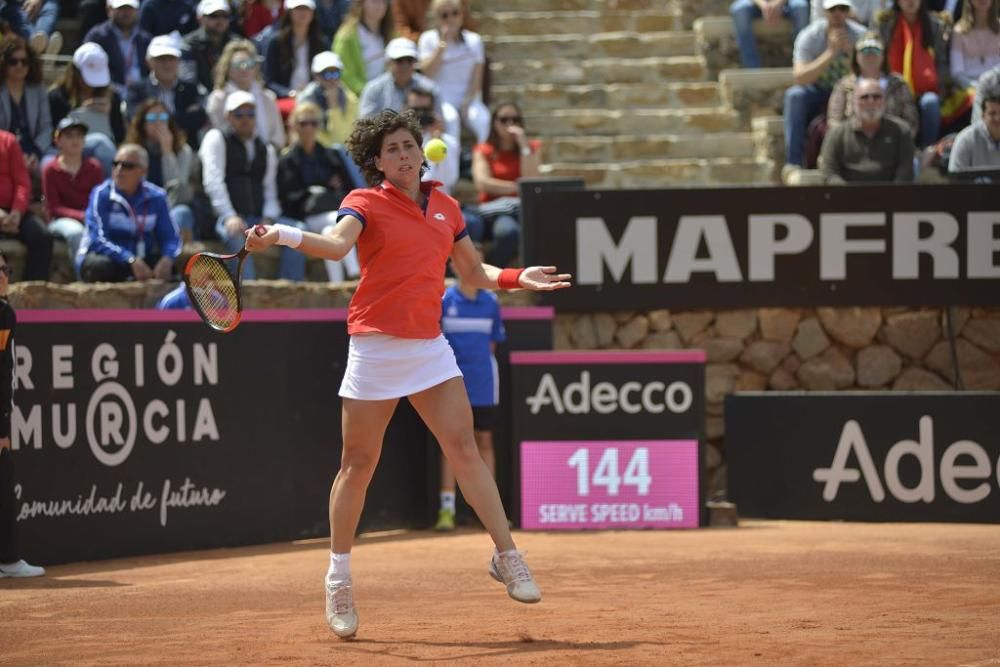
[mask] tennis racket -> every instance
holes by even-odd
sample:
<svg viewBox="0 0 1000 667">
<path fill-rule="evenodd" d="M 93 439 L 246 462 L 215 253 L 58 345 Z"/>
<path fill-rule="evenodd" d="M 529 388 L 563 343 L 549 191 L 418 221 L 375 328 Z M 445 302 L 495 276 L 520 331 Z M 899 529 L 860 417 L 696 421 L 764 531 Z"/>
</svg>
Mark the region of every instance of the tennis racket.
<svg viewBox="0 0 1000 667">
<path fill-rule="evenodd" d="M 183 273 L 183 279 L 190 302 L 198 314 L 209 327 L 223 333 L 229 333 L 239 325 L 242 315 L 243 307 L 241 295 L 241 284 L 243 264 L 250 251 L 245 247 L 237 253 L 223 255 L 207 252 L 200 252 L 191 256 L 185 266 Z M 253 232 L 260 236 L 266 233 L 267 229 L 264 225 L 256 225 Z M 231 272 L 226 263 L 238 259 L 235 273 Z"/>
</svg>

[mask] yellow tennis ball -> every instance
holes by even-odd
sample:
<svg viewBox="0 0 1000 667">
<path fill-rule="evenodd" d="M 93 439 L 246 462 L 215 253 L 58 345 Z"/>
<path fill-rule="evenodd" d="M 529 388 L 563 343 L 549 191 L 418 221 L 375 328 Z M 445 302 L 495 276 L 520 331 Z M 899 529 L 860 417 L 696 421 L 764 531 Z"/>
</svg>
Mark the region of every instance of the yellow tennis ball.
<svg viewBox="0 0 1000 667">
<path fill-rule="evenodd" d="M 424 153 L 427 159 L 432 162 L 437 163 L 441 161 L 446 157 L 448 149 L 446 143 L 442 140 L 437 138 L 429 140 L 424 148 Z"/>
</svg>

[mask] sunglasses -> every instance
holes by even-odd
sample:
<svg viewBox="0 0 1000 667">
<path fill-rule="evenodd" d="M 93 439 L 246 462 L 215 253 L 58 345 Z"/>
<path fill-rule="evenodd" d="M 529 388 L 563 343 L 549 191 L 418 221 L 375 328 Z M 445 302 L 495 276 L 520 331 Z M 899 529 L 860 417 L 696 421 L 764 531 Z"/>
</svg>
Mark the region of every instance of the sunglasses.
<svg viewBox="0 0 1000 667">
<path fill-rule="evenodd" d="M 296 125 L 300 127 L 319 127 L 321 121 L 313 119 L 302 119 L 296 121 Z"/>
<path fill-rule="evenodd" d="M 321 75 L 322 78 L 327 81 L 338 80 L 341 78 L 341 73 L 339 69 L 330 69 L 322 71 Z"/>
<path fill-rule="evenodd" d="M 239 70 L 247 71 L 253 69 L 257 66 L 257 62 L 255 60 L 251 60 L 247 59 L 249 60 L 234 61 L 230 63 L 231 68 Z"/>
<path fill-rule="evenodd" d="M 145 114 L 145 122 L 150 123 L 159 121 L 162 122 L 168 122 L 170 117 L 168 113 L 164 112 L 151 112 Z"/>
<path fill-rule="evenodd" d="M 441 19 L 447 19 L 452 17 L 456 17 L 461 15 L 461 11 L 456 9 L 451 11 L 444 11 L 438 14 Z"/>
<path fill-rule="evenodd" d="M 112 162 L 113 168 L 120 168 L 123 170 L 127 170 L 138 169 L 143 165 L 133 162 L 116 160 Z"/>
<path fill-rule="evenodd" d="M 496 120 L 505 125 L 520 125 L 523 121 L 522 116 L 498 116 Z"/>
<path fill-rule="evenodd" d="M 0 274 L 10 277 L 13 272 L 13 268 L 9 265 L 4 265 L 0 266 Z"/>
<path fill-rule="evenodd" d="M 11 67 L 20 66 L 28 66 L 29 62 L 28 58 L 10 58 L 6 60 L 6 64 Z"/>
<path fill-rule="evenodd" d="M 250 119 L 255 118 L 256 114 L 255 110 L 244 110 L 243 111 L 237 110 L 231 112 L 232 116 L 236 118 L 243 119 Z"/>
<path fill-rule="evenodd" d="M 872 101 L 884 99 L 884 95 L 880 93 L 875 93 L 873 94 L 865 94 L 859 95 L 858 99 L 865 101 Z"/>
</svg>

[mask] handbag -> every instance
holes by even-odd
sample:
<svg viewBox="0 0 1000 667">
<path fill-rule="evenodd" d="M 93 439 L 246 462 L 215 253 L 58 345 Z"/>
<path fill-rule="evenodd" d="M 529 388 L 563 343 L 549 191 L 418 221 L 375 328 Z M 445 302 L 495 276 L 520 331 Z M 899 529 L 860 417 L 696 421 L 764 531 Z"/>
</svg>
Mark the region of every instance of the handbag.
<svg viewBox="0 0 1000 667">
<path fill-rule="evenodd" d="M 341 191 L 318 185 L 309 186 L 309 194 L 303 207 L 304 214 L 308 216 L 326 213 L 338 210 L 345 194 Z"/>
</svg>

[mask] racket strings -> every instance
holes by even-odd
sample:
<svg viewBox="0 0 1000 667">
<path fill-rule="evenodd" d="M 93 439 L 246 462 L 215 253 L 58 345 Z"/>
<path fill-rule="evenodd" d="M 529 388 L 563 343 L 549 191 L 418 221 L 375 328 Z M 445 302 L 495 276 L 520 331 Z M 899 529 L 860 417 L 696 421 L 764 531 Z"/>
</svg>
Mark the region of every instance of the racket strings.
<svg viewBox="0 0 1000 667">
<path fill-rule="evenodd" d="M 211 257 L 203 256 L 197 258 L 191 267 L 188 279 L 191 295 L 201 313 L 212 326 L 225 330 L 237 321 L 239 316 L 239 302 L 237 289 L 231 273 L 221 261 Z"/>
</svg>

